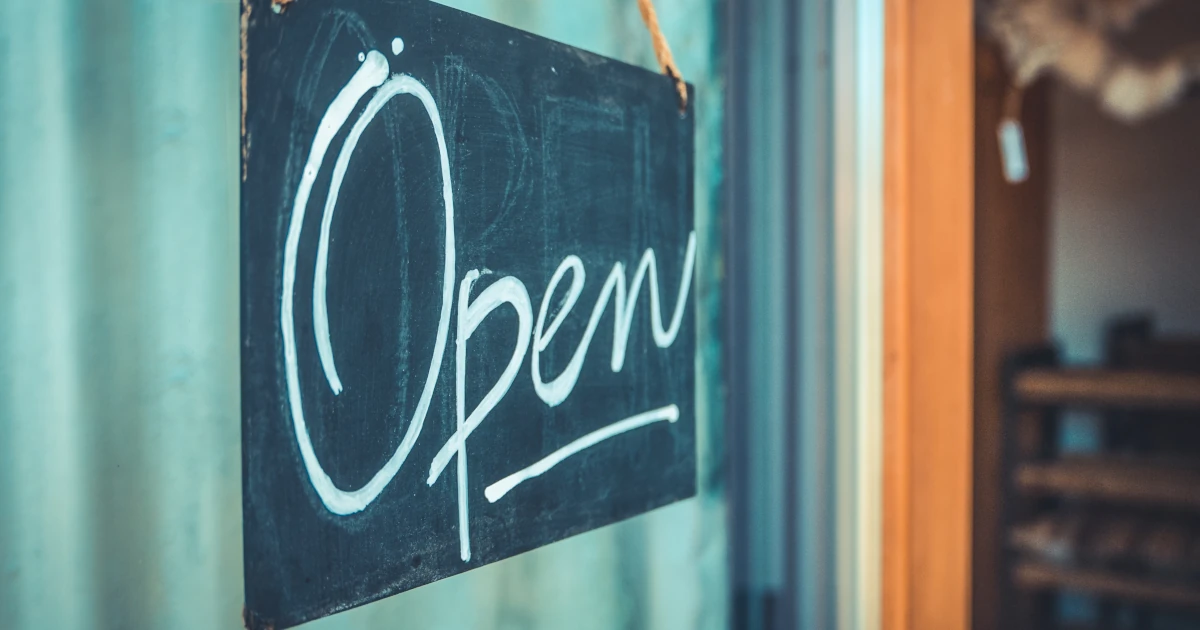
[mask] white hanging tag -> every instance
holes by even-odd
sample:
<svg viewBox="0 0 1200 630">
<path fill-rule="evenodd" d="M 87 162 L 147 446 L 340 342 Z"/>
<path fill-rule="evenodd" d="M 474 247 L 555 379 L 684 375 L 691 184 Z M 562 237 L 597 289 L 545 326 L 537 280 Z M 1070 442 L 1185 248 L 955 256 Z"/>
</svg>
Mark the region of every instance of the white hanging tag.
<svg viewBox="0 0 1200 630">
<path fill-rule="evenodd" d="M 999 124 L 998 133 L 1004 176 L 1009 183 L 1020 183 L 1028 179 L 1029 171 L 1023 128 L 1018 120 L 1006 118 Z"/>
</svg>

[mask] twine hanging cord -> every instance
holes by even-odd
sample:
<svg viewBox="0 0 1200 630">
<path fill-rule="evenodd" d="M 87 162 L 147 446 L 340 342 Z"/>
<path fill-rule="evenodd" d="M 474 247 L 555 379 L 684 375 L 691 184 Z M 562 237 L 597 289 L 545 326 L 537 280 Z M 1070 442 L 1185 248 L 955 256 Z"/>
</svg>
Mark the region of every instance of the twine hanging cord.
<svg viewBox="0 0 1200 630">
<path fill-rule="evenodd" d="M 688 101 L 687 86 L 674 60 L 668 43 L 659 25 L 657 16 L 651 0 L 638 0 L 638 6 L 643 20 L 651 36 L 655 55 L 662 72 L 674 80 L 680 99 L 681 111 L 686 110 Z"/>
<path fill-rule="evenodd" d="M 1019 122 L 1021 118 L 1021 114 L 1024 88 L 1015 81 L 1010 83 L 1004 97 L 1002 107 L 1002 115 L 1005 119 Z"/>
</svg>

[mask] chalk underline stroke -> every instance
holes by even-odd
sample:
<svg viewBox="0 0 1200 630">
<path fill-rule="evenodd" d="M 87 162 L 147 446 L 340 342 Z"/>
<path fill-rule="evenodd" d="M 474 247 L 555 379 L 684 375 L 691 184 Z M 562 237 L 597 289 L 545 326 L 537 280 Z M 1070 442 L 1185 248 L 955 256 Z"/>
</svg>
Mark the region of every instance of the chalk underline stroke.
<svg viewBox="0 0 1200 630">
<path fill-rule="evenodd" d="M 632 416 L 585 435 L 573 441 L 530 466 L 514 473 L 488 486 L 485 490 L 485 496 L 489 502 L 494 503 L 520 484 L 542 475 L 571 456 L 611 438 L 618 436 L 629 431 L 663 421 L 674 423 L 679 419 L 679 409 L 677 405 L 672 404 Z"/>
</svg>

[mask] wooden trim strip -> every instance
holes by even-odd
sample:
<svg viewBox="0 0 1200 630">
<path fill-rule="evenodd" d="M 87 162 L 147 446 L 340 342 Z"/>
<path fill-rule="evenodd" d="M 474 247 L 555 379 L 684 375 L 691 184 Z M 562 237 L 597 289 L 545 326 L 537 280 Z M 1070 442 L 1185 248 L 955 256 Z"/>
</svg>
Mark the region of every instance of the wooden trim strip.
<svg viewBox="0 0 1200 630">
<path fill-rule="evenodd" d="M 973 94 L 973 32 L 970 3 L 947 0 L 886 0 L 885 217 L 884 519 L 883 596 L 885 630 L 966 630 L 970 624 L 970 585 L 972 472 L 973 332 Z"/>
<path fill-rule="evenodd" d="M 884 281 L 884 439 L 883 602 L 883 630 L 910 630 L 911 589 L 909 574 L 912 560 L 909 527 L 911 520 L 911 459 L 909 402 L 910 352 L 908 331 L 909 239 L 909 123 L 909 19 L 908 0 L 885 0 L 885 46 Z"/>
</svg>

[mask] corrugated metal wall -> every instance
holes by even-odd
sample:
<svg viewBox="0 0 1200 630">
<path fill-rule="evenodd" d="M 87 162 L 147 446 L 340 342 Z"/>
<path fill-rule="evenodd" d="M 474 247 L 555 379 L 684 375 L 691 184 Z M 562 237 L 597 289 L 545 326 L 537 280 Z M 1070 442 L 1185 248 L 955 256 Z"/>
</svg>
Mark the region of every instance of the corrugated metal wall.
<svg viewBox="0 0 1200 630">
<path fill-rule="evenodd" d="M 240 625 L 241 571 L 238 333 L 238 4 L 229 0 L 4 0 L 0 2 L 0 628 L 231 628 Z M 699 376 L 701 487 L 701 497 L 316 623 L 312 628 L 717 628 L 726 625 L 726 538 L 721 467 L 722 435 L 718 337 L 720 250 L 717 188 L 721 173 L 721 104 L 715 0 L 657 0 L 659 14 L 681 68 L 698 89 L 697 181 Z M 474 0 L 452 5 L 593 51 L 653 68 L 653 55 L 633 0 Z"/>
</svg>

